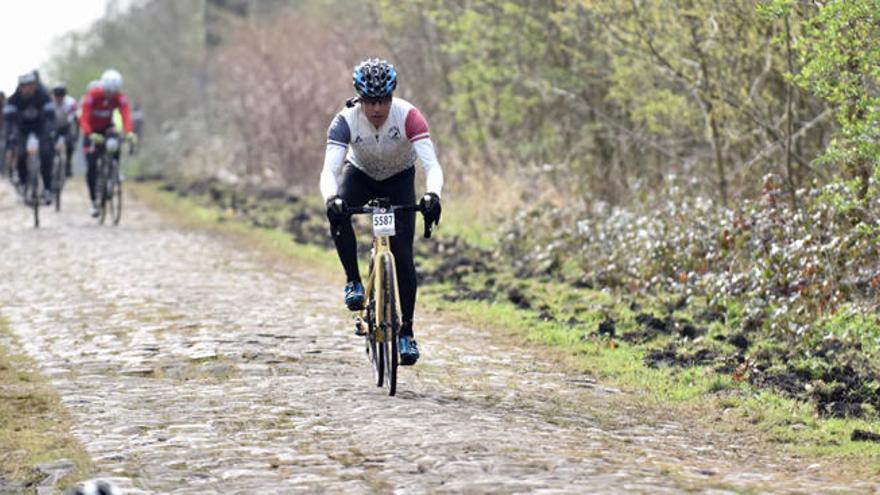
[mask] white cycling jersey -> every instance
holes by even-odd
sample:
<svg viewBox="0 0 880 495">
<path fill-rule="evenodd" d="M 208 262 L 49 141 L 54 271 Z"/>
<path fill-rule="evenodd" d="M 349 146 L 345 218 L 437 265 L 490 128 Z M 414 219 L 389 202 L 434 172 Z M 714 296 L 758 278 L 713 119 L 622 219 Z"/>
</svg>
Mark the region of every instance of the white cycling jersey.
<svg viewBox="0 0 880 495">
<path fill-rule="evenodd" d="M 78 104 L 76 99 L 69 95 L 65 95 L 61 105 L 56 105 L 56 125 L 60 128 L 73 123 L 77 114 Z"/>
<path fill-rule="evenodd" d="M 347 161 L 373 179 L 379 181 L 387 179 L 414 166 L 417 160 L 421 161 L 426 173 L 427 190 L 440 196 L 443 184 L 443 175 L 429 133 L 427 122 L 417 108 L 407 101 L 399 98 L 393 98 L 390 112 L 387 119 L 378 129 L 369 121 L 360 104 L 344 109 L 336 115 L 329 128 L 327 145 L 320 183 L 322 196 L 326 200 L 337 194 L 338 187 L 337 176 L 342 164 Z"/>
</svg>

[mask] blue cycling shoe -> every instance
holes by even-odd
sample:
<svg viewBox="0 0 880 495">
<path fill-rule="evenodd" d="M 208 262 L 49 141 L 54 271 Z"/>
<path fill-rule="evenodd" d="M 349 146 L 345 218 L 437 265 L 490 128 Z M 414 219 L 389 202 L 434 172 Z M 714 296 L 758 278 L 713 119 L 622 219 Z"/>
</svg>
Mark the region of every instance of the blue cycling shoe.
<svg viewBox="0 0 880 495">
<path fill-rule="evenodd" d="M 359 282 L 350 282 L 346 284 L 344 291 L 345 293 L 345 304 L 350 311 L 358 311 L 364 309 L 364 300 L 365 298 L 363 285 Z"/>
<path fill-rule="evenodd" d="M 413 365 L 418 361 L 420 354 L 415 339 L 410 336 L 401 336 L 399 339 L 399 343 L 400 365 L 405 366 L 409 366 Z"/>
</svg>

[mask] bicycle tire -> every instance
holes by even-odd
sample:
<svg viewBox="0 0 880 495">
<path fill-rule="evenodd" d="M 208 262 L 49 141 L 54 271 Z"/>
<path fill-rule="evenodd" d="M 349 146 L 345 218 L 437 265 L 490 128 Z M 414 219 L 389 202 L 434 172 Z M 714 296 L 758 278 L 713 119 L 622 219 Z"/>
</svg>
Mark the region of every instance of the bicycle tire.
<svg viewBox="0 0 880 495">
<path fill-rule="evenodd" d="M 368 329 L 366 337 L 367 345 L 367 351 L 369 355 L 375 383 L 377 387 L 381 387 L 384 382 L 384 356 L 379 354 L 381 347 L 377 341 L 377 332 L 379 327 L 376 322 L 375 302 L 375 298 L 371 295 L 366 312 Z"/>
<path fill-rule="evenodd" d="M 98 218 L 99 224 L 103 225 L 106 219 L 107 207 L 107 184 L 106 157 L 100 156 L 97 166 L 96 193 L 98 196 L 99 217 Z"/>
<path fill-rule="evenodd" d="M 57 153 L 53 162 L 53 188 L 55 204 L 55 211 L 59 213 L 61 206 L 61 192 L 63 188 L 65 179 L 64 158 L 60 157 Z"/>
<path fill-rule="evenodd" d="M 34 227 L 39 229 L 39 204 L 41 200 L 39 193 L 39 169 L 35 162 L 36 158 L 33 156 L 29 157 L 28 170 L 28 176 L 27 186 L 28 190 L 24 198 L 30 198 L 34 215 Z"/>
<path fill-rule="evenodd" d="M 398 338 L 400 322 L 397 310 L 396 291 L 396 280 L 394 276 L 394 261 L 391 253 L 385 253 L 383 263 L 384 274 L 383 281 L 384 299 L 385 309 L 383 317 L 383 326 L 385 330 L 385 337 L 383 345 L 386 374 L 385 378 L 389 391 L 389 396 L 395 396 L 397 384 L 397 373 L 399 362 L 399 345 Z"/>
<path fill-rule="evenodd" d="M 108 179 L 108 183 L 111 187 L 110 196 L 110 208 L 114 226 L 118 225 L 121 219 L 122 203 L 122 183 L 120 179 L 119 164 L 114 159 L 111 166 L 110 176 Z"/>
</svg>

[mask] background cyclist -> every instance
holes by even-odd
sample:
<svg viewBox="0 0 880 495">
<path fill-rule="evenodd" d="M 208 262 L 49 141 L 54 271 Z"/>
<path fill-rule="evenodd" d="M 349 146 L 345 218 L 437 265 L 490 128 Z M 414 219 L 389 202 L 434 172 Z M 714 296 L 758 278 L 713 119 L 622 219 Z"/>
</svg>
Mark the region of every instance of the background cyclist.
<svg viewBox="0 0 880 495">
<path fill-rule="evenodd" d="M 55 129 L 55 109 L 54 104 L 46 88 L 38 82 L 36 71 L 31 71 L 19 76 L 17 89 L 7 100 L 3 110 L 6 126 L 7 146 L 14 146 L 18 147 L 17 164 L 19 180 L 27 180 L 27 166 L 26 139 L 32 132 L 39 140 L 39 151 L 41 166 L 41 173 L 44 185 L 43 194 L 43 202 L 51 202 L 51 192 L 48 187 L 51 183 L 52 165 L 54 154 L 52 135 Z"/>
<path fill-rule="evenodd" d="M 6 127 L 5 118 L 0 117 L 0 170 L 4 175 L 6 172 L 5 166 L 6 154 Z M 6 101 L 6 96 L 4 92 L 0 90 L 0 114 L 2 114 Z"/>
<path fill-rule="evenodd" d="M 103 73 L 99 84 L 91 88 L 83 98 L 80 125 L 84 139 L 83 144 L 87 160 L 87 172 L 86 177 L 91 203 L 91 216 L 96 217 L 100 214 L 97 207 L 95 189 L 97 177 L 98 146 L 104 142 L 107 135 L 117 133 L 113 125 L 113 113 L 117 108 L 121 115 L 125 136 L 128 140 L 134 138 L 127 94 L 122 93 L 123 78 L 117 70 L 109 69 Z M 119 161 L 120 151 L 116 150 L 115 157 Z"/>
<path fill-rule="evenodd" d="M 79 132 L 79 120 L 77 116 L 78 104 L 75 98 L 69 95 L 65 84 L 60 83 L 53 86 L 52 93 L 56 111 L 56 131 L 58 136 L 64 136 L 66 147 L 66 176 L 71 178 L 72 172 L 72 168 L 71 159 L 78 136 Z"/>
<path fill-rule="evenodd" d="M 354 69 L 353 80 L 357 98 L 346 103 L 346 107 L 335 116 L 328 130 L 328 140 L 320 182 L 321 193 L 327 204 L 327 212 L 335 245 L 346 274 L 345 303 L 350 310 L 362 309 L 364 304 L 364 290 L 358 269 L 356 241 L 350 218 L 344 213 L 347 206 L 362 206 L 375 197 L 389 198 L 392 204 L 415 204 L 415 162 L 420 159 L 426 173 L 426 195 L 420 200 L 426 211 L 425 221 L 437 224 L 441 213 L 440 197 L 443 184 L 443 174 L 430 138 L 427 122 L 417 108 L 407 101 L 392 96 L 397 84 L 397 74 L 393 64 L 374 58 L 362 62 Z M 402 365 L 412 365 L 419 359 L 419 351 L 413 336 L 413 320 L 416 295 L 416 274 L 413 259 L 415 212 L 397 212 L 396 217 L 396 236 L 391 239 L 391 248 L 396 260 L 402 316 L 399 347 Z"/>
</svg>

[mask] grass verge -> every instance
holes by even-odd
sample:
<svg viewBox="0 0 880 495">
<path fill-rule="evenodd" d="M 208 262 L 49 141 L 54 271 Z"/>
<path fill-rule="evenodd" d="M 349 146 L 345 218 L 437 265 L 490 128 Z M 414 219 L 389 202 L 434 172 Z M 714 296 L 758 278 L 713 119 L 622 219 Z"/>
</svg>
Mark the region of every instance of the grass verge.
<svg viewBox="0 0 880 495">
<path fill-rule="evenodd" d="M 92 468 L 91 462 L 83 447 L 70 433 L 72 423 L 57 394 L 37 371 L 35 365 L 30 359 L 0 345 L 0 478 L 19 484 L 33 491 L 35 486 L 46 477 L 34 469 L 35 465 L 65 459 L 72 461 L 76 466 L 76 470 L 61 481 L 61 489 L 85 478 Z M 9 342 L 16 342 L 5 321 L 0 318 L 0 339 Z"/>
<path fill-rule="evenodd" d="M 504 300 L 449 300 L 448 296 L 455 288 L 443 283 L 426 285 L 420 291 L 420 304 L 476 327 L 550 348 L 572 368 L 593 375 L 605 383 L 631 392 L 649 407 L 658 407 L 681 414 L 710 428 L 726 430 L 732 435 L 753 436 L 765 445 L 811 461 L 840 465 L 840 471 L 870 477 L 880 475 L 880 443 L 850 440 L 855 429 L 870 431 L 880 428 L 877 419 L 821 419 L 811 404 L 786 398 L 773 392 L 755 387 L 727 373 L 719 373 L 709 366 L 646 366 L 646 353 L 663 347 L 672 337 L 661 337 L 646 345 L 595 335 L 595 328 L 613 315 L 619 335 L 639 327 L 635 320 L 638 312 L 662 312 L 667 300 L 636 300 L 625 294 L 612 294 L 601 290 L 577 289 L 565 284 L 546 281 L 520 279 L 511 274 L 468 274 L 470 286 L 518 287 L 533 300 L 528 306 Z M 158 183 L 134 184 L 135 193 L 151 206 L 172 217 L 182 225 L 228 232 L 246 237 L 253 245 L 288 256 L 296 261 L 330 274 L 340 272 L 335 253 L 325 248 L 294 243 L 290 234 L 278 229 L 258 227 L 249 222 L 175 193 L 162 191 Z M 443 235 L 453 232 L 466 236 L 475 230 L 467 224 L 467 213 L 450 208 L 450 215 L 444 217 Z M 719 323 L 713 323 L 703 341 L 707 347 L 727 345 L 711 340 L 712 331 L 720 333 Z M 474 243 L 482 246 L 488 242 L 483 233 Z M 686 309 L 675 314 L 693 321 Z"/>
<path fill-rule="evenodd" d="M 279 229 L 268 229 L 237 218 L 229 212 L 207 207 L 188 197 L 182 197 L 175 193 L 161 190 L 161 184 L 157 182 L 133 182 L 126 185 L 134 192 L 135 196 L 166 217 L 173 218 L 175 222 L 184 227 L 206 229 L 210 231 L 232 233 L 245 239 L 251 244 L 268 253 L 279 254 L 290 258 L 317 272 L 329 273 L 338 269 L 338 259 L 335 253 L 319 246 L 295 243 L 289 234 Z"/>
<path fill-rule="evenodd" d="M 880 476 L 880 444 L 850 439 L 854 430 L 877 431 L 880 427 L 876 420 L 820 418 L 812 404 L 787 398 L 766 389 L 761 389 L 705 366 L 652 368 L 645 364 L 648 348 L 623 342 L 617 339 L 589 337 L 565 323 L 541 320 L 539 311 L 522 309 L 508 302 L 464 301 L 449 302 L 444 299 L 444 286 L 429 286 L 420 292 L 420 302 L 470 326 L 497 332 L 500 328 L 509 335 L 524 340 L 524 345 L 541 345 L 557 351 L 556 358 L 564 360 L 570 368 L 586 373 L 607 384 L 635 394 L 646 406 L 662 408 L 676 417 L 689 419 L 709 428 L 749 437 L 769 447 L 803 458 L 808 462 L 839 465 L 841 471 L 856 476 L 873 477 Z M 597 305 L 592 314 L 580 316 L 598 323 L 606 317 L 607 308 Z M 661 340 L 651 348 L 663 346 Z M 626 314 L 626 308 L 620 308 L 620 314 Z M 596 298 L 609 297 L 600 293 Z"/>
</svg>

